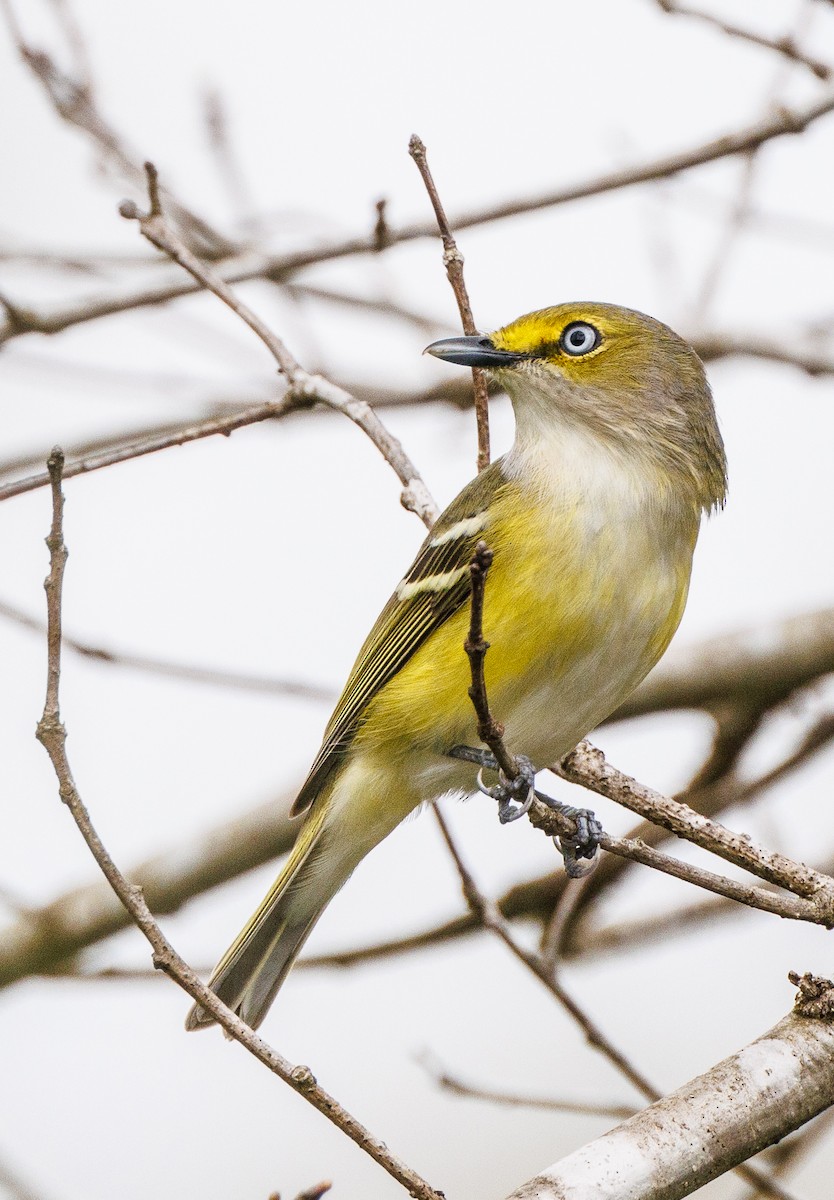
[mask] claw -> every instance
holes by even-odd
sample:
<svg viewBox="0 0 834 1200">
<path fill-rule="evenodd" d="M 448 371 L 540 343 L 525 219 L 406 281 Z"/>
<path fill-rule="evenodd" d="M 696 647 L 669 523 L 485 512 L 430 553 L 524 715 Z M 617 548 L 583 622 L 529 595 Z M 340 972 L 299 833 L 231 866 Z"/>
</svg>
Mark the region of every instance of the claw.
<svg viewBox="0 0 834 1200">
<path fill-rule="evenodd" d="M 554 837 L 553 841 L 563 857 L 566 874 L 571 878 L 580 879 L 590 874 L 597 868 L 599 843 L 604 831 L 602 826 L 592 810 L 576 808 L 562 803 L 543 793 L 536 791 L 535 796 L 550 807 L 575 822 L 576 832 L 570 837 Z"/>
<path fill-rule="evenodd" d="M 509 780 L 502 771 L 498 771 L 499 783 L 488 787 L 483 780 L 483 767 L 478 772 L 477 783 L 479 790 L 497 801 L 499 821 L 503 824 L 513 822 L 526 814 L 531 807 L 535 794 L 534 785 L 536 769 L 529 759 L 524 756 L 516 756 L 519 773 L 515 779 Z"/>
</svg>

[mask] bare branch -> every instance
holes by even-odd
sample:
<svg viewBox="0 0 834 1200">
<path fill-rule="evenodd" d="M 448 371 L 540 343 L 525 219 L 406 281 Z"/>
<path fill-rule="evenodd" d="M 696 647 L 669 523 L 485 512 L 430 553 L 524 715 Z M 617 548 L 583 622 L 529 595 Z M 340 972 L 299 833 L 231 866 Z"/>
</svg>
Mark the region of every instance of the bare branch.
<svg viewBox="0 0 834 1200">
<path fill-rule="evenodd" d="M 433 810 L 445 842 L 458 871 L 464 896 L 471 910 L 483 927 L 497 935 L 518 960 L 526 966 L 568 1013 L 584 1033 L 590 1045 L 596 1049 L 649 1101 L 658 1101 L 660 1094 L 647 1079 L 609 1039 L 559 982 L 555 971 L 539 956 L 527 950 L 517 942 L 494 904 L 481 893 L 463 860 L 439 808 L 435 803 Z M 792 1200 L 788 1192 L 757 1167 L 744 1166 L 737 1168 L 739 1176 L 756 1185 L 762 1193 L 774 1200 Z M 517 1194 L 517 1200 L 538 1200 L 537 1179 L 528 1191 L 526 1187 Z M 588 1194 L 587 1200 L 598 1200 L 598 1175 L 593 1180 L 594 1192 Z M 657 1200 L 675 1200 L 672 1194 L 658 1193 Z M 834 1071 L 832 1071 L 832 1099 L 834 1099 Z M 564 1200 L 564 1196 L 554 1193 L 554 1200 Z M 717 1174 L 736 1164 L 730 1163 Z M 640 1192 L 641 1200 L 650 1200 Z M 735 1162 L 740 1162 L 748 1155 L 743 1155 Z M 645 1112 L 655 1112 L 654 1106 Z M 646 1115 L 642 1112 L 634 1121 Z"/>
<path fill-rule="evenodd" d="M 531 197 L 525 197 L 461 213 L 449 223 L 456 231 L 666 178 L 707 163 L 746 152 L 782 136 L 798 134 L 834 109 L 834 89 L 829 89 L 814 103 L 792 110 L 782 108 L 750 126 L 676 154 L 655 159 L 641 165 L 598 176 L 584 182 Z M 162 282 L 130 292 L 99 296 L 42 317 L 19 306 L 20 317 L 0 325 L 0 344 L 22 334 L 32 332 L 52 333 L 73 325 L 115 313 L 163 303 L 201 290 L 199 285 L 170 276 Z M 350 256 L 380 253 L 375 234 L 351 238 L 328 246 L 282 255 L 245 254 L 227 259 L 218 270 L 227 284 L 263 277 L 279 283 L 306 266 Z M 389 230 L 389 246 L 435 235 L 435 226 L 427 223 L 415 223 Z"/>
<path fill-rule="evenodd" d="M 82 657 L 111 666 L 126 668 L 164 677 L 225 688 L 288 696 L 315 701 L 335 701 L 334 690 L 294 680 L 272 678 L 265 676 L 185 664 L 133 653 L 113 650 L 72 637 L 64 633 L 63 646 Z M 0 599 L 0 616 L 42 636 L 47 627 L 43 621 Z"/>
<path fill-rule="evenodd" d="M 314 398 L 298 395 L 288 391 L 283 397 L 234 412 L 226 416 L 212 417 L 171 430 L 117 443 L 110 449 L 67 462 L 63 478 L 71 478 L 169 448 L 216 435 L 227 436 L 238 429 L 285 415 L 314 402 Z M 0 501 L 49 485 L 48 471 L 39 473 L 0 485 Z"/>
<path fill-rule="evenodd" d="M 124 201 L 119 210 L 126 219 L 137 220 L 142 234 L 187 271 L 200 284 L 212 292 L 243 320 L 261 340 L 272 355 L 289 386 L 289 397 L 304 399 L 308 403 L 319 402 L 347 416 L 366 433 L 392 467 L 404 485 L 401 501 L 404 507 L 415 512 L 429 528 L 438 515 L 438 510 L 426 486 L 398 440 L 391 435 L 368 404 L 326 380 L 323 376 L 310 374 L 301 367 L 279 337 L 230 289 L 222 278 L 194 256 L 168 224 L 162 211 L 157 172 L 152 163 L 146 163 L 150 209 L 144 216 L 132 202 Z"/>
<path fill-rule="evenodd" d="M 458 307 L 464 333 L 470 335 L 477 333 L 463 273 L 464 259 L 453 236 L 427 160 L 426 147 L 416 134 L 410 138 L 409 152 L 419 171 L 434 210 L 443 247 L 443 261 Z M 472 367 L 472 373 L 477 429 L 477 469 L 480 474 L 490 463 L 490 446 L 488 396 L 486 376 L 482 368 Z"/>
</svg>

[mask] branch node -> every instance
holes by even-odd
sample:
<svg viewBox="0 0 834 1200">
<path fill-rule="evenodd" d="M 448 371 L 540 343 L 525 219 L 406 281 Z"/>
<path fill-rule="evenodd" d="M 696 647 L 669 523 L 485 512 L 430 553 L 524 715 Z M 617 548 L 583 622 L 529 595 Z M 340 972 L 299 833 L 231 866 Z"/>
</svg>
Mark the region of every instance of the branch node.
<svg viewBox="0 0 834 1200">
<path fill-rule="evenodd" d="M 803 1017 L 834 1021 L 834 982 L 826 978 L 807 973 L 800 975 L 792 970 L 788 975 L 789 981 L 799 989 L 794 1005 L 794 1012 Z"/>
<path fill-rule="evenodd" d="M 387 207 L 387 199 L 383 196 L 375 203 L 376 219 L 373 231 L 374 248 L 376 252 L 381 252 L 388 248 L 392 243 L 391 229 L 388 223 L 386 211 Z"/>
<path fill-rule="evenodd" d="M 298 1087 L 302 1091 L 317 1087 L 317 1080 L 309 1066 L 303 1065 L 296 1065 L 291 1072 L 291 1077 L 293 1081 Z"/>
</svg>

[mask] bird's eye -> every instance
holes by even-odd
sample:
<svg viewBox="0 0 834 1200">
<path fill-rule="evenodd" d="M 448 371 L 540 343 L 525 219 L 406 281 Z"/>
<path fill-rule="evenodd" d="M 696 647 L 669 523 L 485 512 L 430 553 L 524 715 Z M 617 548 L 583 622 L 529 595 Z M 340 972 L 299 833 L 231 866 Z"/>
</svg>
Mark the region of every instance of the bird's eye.
<svg viewBox="0 0 834 1200">
<path fill-rule="evenodd" d="M 593 326 L 584 322 L 574 322 L 565 327 L 560 340 L 561 348 L 568 354 L 574 356 L 581 356 L 596 348 L 600 340 L 599 331 Z"/>
</svg>

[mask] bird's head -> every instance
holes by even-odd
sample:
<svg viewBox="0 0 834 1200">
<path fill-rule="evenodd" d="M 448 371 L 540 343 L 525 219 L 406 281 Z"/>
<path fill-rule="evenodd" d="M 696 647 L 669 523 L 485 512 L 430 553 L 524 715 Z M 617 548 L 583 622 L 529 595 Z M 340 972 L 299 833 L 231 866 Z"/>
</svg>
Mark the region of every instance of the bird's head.
<svg viewBox="0 0 834 1200">
<path fill-rule="evenodd" d="M 689 345 L 664 324 L 643 314 L 614 305 L 578 301 L 529 313 L 491 334 L 444 339 L 429 346 L 427 352 L 446 361 L 489 370 L 510 395 L 516 411 L 519 436 L 530 440 L 569 424 L 601 439 L 619 453 L 650 460 L 693 489 L 699 503 L 705 508 L 722 505 L 726 490 L 726 461 L 709 388 L 701 361 Z"/>
</svg>

